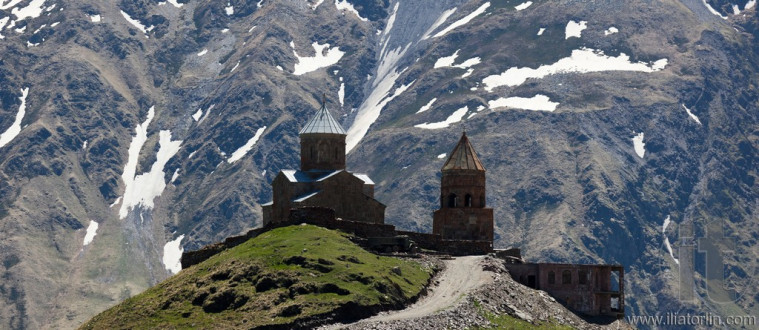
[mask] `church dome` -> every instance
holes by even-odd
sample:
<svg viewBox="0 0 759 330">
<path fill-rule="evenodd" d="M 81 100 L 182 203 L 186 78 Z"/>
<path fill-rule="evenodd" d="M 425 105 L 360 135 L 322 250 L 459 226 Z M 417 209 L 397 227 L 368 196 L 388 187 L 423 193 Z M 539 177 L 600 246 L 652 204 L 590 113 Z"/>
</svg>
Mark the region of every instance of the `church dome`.
<svg viewBox="0 0 759 330">
<path fill-rule="evenodd" d="M 315 116 L 310 119 L 299 133 L 300 134 L 335 134 L 346 135 L 346 131 L 342 127 L 332 116 L 326 106 L 326 102 L 323 101 L 321 108 L 317 112 Z"/>
</svg>

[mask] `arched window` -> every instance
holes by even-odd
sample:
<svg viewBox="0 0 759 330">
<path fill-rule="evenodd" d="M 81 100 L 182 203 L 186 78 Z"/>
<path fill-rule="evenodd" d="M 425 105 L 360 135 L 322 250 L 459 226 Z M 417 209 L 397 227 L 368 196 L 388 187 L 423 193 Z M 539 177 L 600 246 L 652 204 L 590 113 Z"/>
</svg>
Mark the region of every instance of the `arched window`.
<svg viewBox="0 0 759 330">
<path fill-rule="evenodd" d="M 318 147 L 318 154 L 317 154 L 319 163 L 320 162 L 327 161 L 329 153 L 328 152 L 328 146 L 322 143 L 320 143 Z"/>
<path fill-rule="evenodd" d="M 562 284 L 571 284 L 571 278 L 572 278 L 570 270 L 564 270 L 562 273 Z"/>
<path fill-rule="evenodd" d="M 554 271 L 550 271 L 548 274 L 548 284 L 550 284 L 552 285 L 556 283 L 555 273 Z"/>
<path fill-rule="evenodd" d="M 449 208 L 453 208 L 457 207 L 457 197 L 455 194 L 451 193 L 448 197 L 448 206 Z"/>
<path fill-rule="evenodd" d="M 578 278 L 579 284 L 587 284 L 588 277 L 589 273 L 585 270 L 579 270 L 578 274 Z"/>
<path fill-rule="evenodd" d="M 466 194 L 465 197 L 465 206 L 468 207 L 472 207 L 472 196 L 470 194 Z"/>
</svg>

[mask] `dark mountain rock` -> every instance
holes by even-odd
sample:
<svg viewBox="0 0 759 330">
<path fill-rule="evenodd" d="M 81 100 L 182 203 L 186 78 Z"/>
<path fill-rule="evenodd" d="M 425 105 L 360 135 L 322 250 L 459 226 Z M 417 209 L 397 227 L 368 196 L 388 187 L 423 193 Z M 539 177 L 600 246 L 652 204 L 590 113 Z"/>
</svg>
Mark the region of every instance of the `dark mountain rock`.
<svg viewBox="0 0 759 330">
<path fill-rule="evenodd" d="M 348 155 L 348 168 L 369 174 L 376 182 L 376 198 L 387 205 L 386 220 L 404 230 L 430 231 L 432 210 L 438 207 L 440 155 L 448 152 L 465 129 L 488 171 L 488 204 L 495 209 L 496 247 L 516 246 L 534 261 L 624 263 L 626 270 L 628 314 L 709 311 L 756 314 L 759 298 L 750 285 L 756 270 L 756 225 L 758 122 L 759 21 L 755 9 L 734 1 L 706 1 L 724 20 L 698 0 L 652 4 L 640 1 L 617 2 L 535 1 L 522 11 L 514 8 L 522 1 L 491 1 L 483 13 L 437 37 L 447 28 L 485 5 L 485 1 L 427 1 L 347 0 L 365 22 L 349 10 L 337 10 L 333 1 L 324 1 L 314 10 L 315 1 L 179 1 L 183 7 L 159 1 L 122 1 L 111 3 L 58 2 L 47 0 L 36 16 L 19 18 L 12 11 L 32 4 L 26 0 L 0 12 L 0 19 L 9 18 L 0 29 L 0 135 L 16 121 L 22 89 L 30 88 L 20 132 L 0 150 L 0 260 L 18 260 L 4 270 L 0 300 L 0 328 L 75 327 L 95 312 L 91 306 L 107 307 L 170 276 L 163 258 L 175 239 L 187 251 L 245 231 L 261 223 L 260 204 L 270 201 L 270 182 L 280 169 L 296 168 L 299 162 L 298 131 L 326 94 L 331 113 L 347 128 L 362 127 L 368 132 Z M 704 306 L 678 299 L 678 252 L 688 254 L 687 237 L 703 238 L 717 222 L 736 245 L 724 268 L 737 298 L 726 305 L 705 300 Z M 646 71 L 557 72 L 489 89 L 484 79 L 510 70 L 544 70 L 582 50 L 647 67 Z M 138 130 L 153 106 L 154 112 L 135 160 L 134 176 L 144 175 L 134 196 L 124 196 L 129 183 L 123 177 Z M 558 104 L 554 112 L 490 106 L 498 98 L 544 96 Z M 693 253 L 697 294 L 707 298 L 703 253 Z M 182 141 L 177 153 L 164 160 L 160 133 L 169 130 L 173 141 Z M 266 125 L 263 135 L 243 157 L 230 163 L 230 156 Z M 467 112 L 446 128 L 422 129 L 416 124 L 444 122 L 465 106 Z M 586 22 L 580 37 L 566 37 L 568 21 Z M 82 244 L 91 220 L 100 224 L 92 243 Z M 337 48 L 345 54 L 335 63 L 318 60 Z M 643 132 L 644 156 L 637 154 L 632 138 Z M 146 34 L 123 18 L 121 10 L 149 29 Z M 298 76 L 292 73 L 307 62 L 320 68 Z M 449 66 L 435 67 L 440 58 L 458 55 Z M 654 62 L 668 59 L 662 70 L 653 70 Z M 452 67 L 476 58 L 477 65 Z M 672 257 L 664 245 L 665 236 L 673 247 Z M 445 12 L 451 16 L 433 27 Z M 602 63 L 600 55 L 587 61 Z"/>
</svg>

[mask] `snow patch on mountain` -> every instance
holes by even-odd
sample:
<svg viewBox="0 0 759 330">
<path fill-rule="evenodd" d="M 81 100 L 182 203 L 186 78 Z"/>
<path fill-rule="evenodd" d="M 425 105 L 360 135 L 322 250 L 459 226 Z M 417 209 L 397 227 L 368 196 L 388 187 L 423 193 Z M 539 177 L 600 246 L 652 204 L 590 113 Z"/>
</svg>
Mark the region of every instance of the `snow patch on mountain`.
<svg viewBox="0 0 759 330">
<path fill-rule="evenodd" d="M 757 1 L 755 0 L 749 0 L 744 7 L 744 10 L 750 9 L 756 6 Z"/>
<path fill-rule="evenodd" d="M 178 1 L 176 0 L 165 0 L 172 5 L 177 8 L 181 8 L 184 4 L 176 2 Z"/>
<path fill-rule="evenodd" d="M 463 119 L 464 115 L 469 111 L 468 106 L 464 106 L 464 107 L 457 110 L 448 117 L 445 121 L 441 122 L 429 123 L 425 123 L 416 125 L 414 126 L 418 128 L 429 129 L 435 129 L 446 128 L 450 126 L 451 124 L 459 122 Z"/>
<path fill-rule="evenodd" d="M 93 15 L 89 15 L 91 22 L 97 23 L 101 21 L 101 15 L 97 14 Z"/>
<path fill-rule="evenodd" d="M 346 0 L 335 0 L 335 7 L 339 10 L 346 10 L 353 13 L 362 21 L 368 21 L 368 19 L 366 18 L 361 17 L 359 13 L 353 6 L 353 5 Z"/>
<path fill-rule="evenodd" d="M 21 0 L 11 0 L 7 3 L 3 3 L 7 0 L 0 0 L 0 10 L 6 10 L 13 7 L 21 2 L 23 1 Z"/>
<path fill-rule="evenodd" d="M 395 89 L 394 94 L 389 94 L 397 79 L 406 69 L 399 72 L 394 70 L 383 77 L 358 109 L 358 113 L 353 123 L 347 133 L 346 143 L 348 152 L 354 148 L 366 134 L 369 128 L 378 118 L 383 108 L 392 100 L 403 93 L 413 82 L 406 85 L 402 85 Z M 409 44 L 401 51 L 399 46 L 396 50 L 389 52 L 393 54 L 391 58 L 395 57 L 400 58 L 405 53 L 408 48 Z"/>
<path fill-rule="evenodd" d="M 28 18 L 35 18 L 39 17 L 42 13 L 44 4 L 46 0 L 32 0 L 26 7 L 20 8 L 16 7 L 11 10 L 11 13 L 16 16 L 16 20 L 19 21 Z"/>
<path fill-rule="evenodd" d="M 604 31 L 604 35 L 606 36 L 617 33 L 619 32 L 618 28 L 617 28 L 613 26 Z"/>
<path fill-rule="evenodd" d="M 122 198 L 120 195 L 112 204 L 110 204 L 109 208 L 112 208 L 117 205 L 121 202 Z"/>
<path fill-rule="evenodd" d="M 437 99 L 438 98 L 433 98 L 426 104 L 419 109 L 416 113 L 421 113 L 430 109 L 433 104 Z"/>
<path fill-rule="evenodd" d="M 181 235 L 174 240 L 168 242 L 164 245 L 162 261 L 165 268 L 173 274 L 177 273 L 182 270 L 181 263 L 181 257 L 184 250 L 180 245 L 184 235 Z"/>
<path fill-rule="evenodd" d="M 393 28 L 399 6 L 397 2 L 386 24 L 386 28 L 381 35 L 381 47 L 379 64 L 377 68 L 376 76 L 371 86 L 372 88 L 368 96 L 359 107 L 355 118 L 347 133 L 346 144 L 346 151 L 349 152 L 357 145 L 366 134 L 370 126 L 376 121 L 385 105 L 391 101 L 406 90 L 411 84 L 403 85 L 399 87 L 391 94 L 390 93 L 398 78 L 406 69 L 398 71 L 398 62 L 408 50 L 412 43 L 409 43 L 404 47 L 399 46 L 392 50 L 387 49 L 389 41 L 389 33 Z M 371 79 L 372 75 L 368 75 L 366 79 Z"/>
<path fill-rule="evenodd" d="M 28 87 L 21 90 L 22 95 L 19 98 L 21 102 L 14 121 L 9 128 L 6 129 L 0 136 L 0 149 L 6 145 L 16 137 L 20 133 L 21 129 L 21 123 L 25 115 L 26 105 L 26 99 L 28 95 L 29 89 Z"/>
<path fill-rule="evenodd" d="M 707 9 L 713 14 L 727 21 L 728 17 L 722 15 L 709 4 L 706 0 L 702 0 L 702 2 Z"/>
<path fill-rule="evenodd" d="M 96 235 L 99 225 L 96 221 L 91 220 L 86 230 L 86 233 L 83 242 L 83 247 L 89 245 L 93 240 Z"/>
<path fill-rule="evenodd" d="M 341 107 L 344 106 L 345 90 L 345 83 L 343 82 L 341 82 L 340 89 L 339 87 L 338 94 L 338 99 L 341 106 Z M 342 81 L 342 77 L 339 79 Z"/>
<path fill-rule="evenodd" d="M 155 26 L 146 27 L 138 20 L 134 19 L 121 9 L 120 11 L 122 15 L 125 19 L 128 22 L 133 26 L 140 30 L 145 36 L 147 39 L 147 32 L 151 31 L 154 27 Z"/>
<path fill-rule="evenodd" d="M 197 57 L 198 55 L 199 57 L 205 55 L 208 51 L 207 49 L 203 49 L 201 52 L 197 53 Z"/>
<path fill-rule="evenodd" d="M 493 109 L 501 107 L 505 107 L 539 111 L 546 111 L 553 112 L 559 104 L 558 102 L 551 102 L 549 96 L 538 94 L 530 98 L 518 97 L 503 97 L 488 102 L 489 108 Z"/>
<path fill-rule="evenodd" d="M 325 0 L 317 0 L 317 2 L 315 4 L 311 5 L 312 10 L 316 10 L 324 1 Z"/>
<path fill-rule="evenodd" d="M 437 157 L 438 159 L 442 159 L 446 157 L 447 155 L 447 153 L 441 153 L 443 154 L 439 154 Z"/>
<path fill-rule="evenodd" d="M 135 135 L 130 143 L 128 150 L 128 159 L 125 165 L 123 174 L 122 175 L 122 179 L 128 188 L 133 183 L 138 163 L 139 153 L 147 139 L 147 128 L 154 116 L 154 107 L 151 107 L 148 112 L 146 119 L 143 123 L 137 125 L 135 129 Z M 121 216 L 123 219 L 126 215 L 125 211 Z M 123 206 L 121 210 L 125 210 Z"/>
<path fill-rule="evenodd" d="M 164 181 L 164 168 L 167 162 L 179 151 L 182 140 L 171 141 L 171 132 L 167 130 L 161 130 L 159 133 L 159 149 L 156 155 L 156 160 L 153 164 L 149 172 L 138 175 L 136 173 L 140 151 L 147 140 L 147 128 L 154 116 L 154 107 L 151 107 L 144 123 L 138 124 L 135 130 L 136 134 L 133 138 L 128 151 L 129 156 L 122 175 L 122 179 L 125 185 L 125 190 L 123 196 L 123 201 L 119 213 L 120 218 L 123 219 L 128 215 L 129 211 L 139 205 L 151 210 L 154 205 L 152 200 L 161 195 L 166 185 Z"/>
<path fill-rule="evenodd" d="M 453 23 L 444 29 L 433 36 L 435 38 L 443 36 L 453 30 L 468 23 L 473 19 L 478 16 L 484 13 L 486 9 L 490 6 L 490 2 L 486 2 L 473 12 L 459 20 Z"/>
<path fill-rule="evenodd" d="M 434 68 L 448 67 L 452 67 L 464 69 L 470 68 L 470 67 L 481 63 L 481 59 L 478 57 L 471 58 L 459 64 L 454 64 L 455 60 L 458 56 L 459 49 L 453 54 L 449 56 L 439 58 L 434 65 Z"/>
<path fill-rule="evenodd" d="M 449 56 L 440 57 L 435 63 L 433 67 L 433 68 L 437 68 L 444 67 L 452 66 L 460 50 L 458 50 L 453 54 Z"/>
<path fill-rule="evenodd" d="M 692 111 L 683 104 L 680 105 L 686 110 L 686 111 L 688 115 L 700 125 L 702 125 L 702 124 L 697 116 L 691 112 Z"/>
<path fill-rule="evenodd" d="M 247 143 L 242 146 L 235 151 L 233 153 L 229 159 L 226 161 L 231 164 L 245 156 L 250 149 L 255 145 L 260 138 L 267 127 L 268 126 L 263 126 L 257 130 L 253 137 L 248 140 Z"/>
<path fill-rule="evenodd" d="M 516 6 L 515 9 L 515 10 L 520 11 L 525 9 L 531 6 L 533 3 L 532 1 L 528 1 Z"/>
<path fill-rule="evenodd" d="M 422 38 L 420 39 L 423 40 L 428 39 L 432 33 L 433 32 L 443 24 L 457 9 L 455 6 L 454 8 L 444 11 L 439 17 L 430 27 L 424 34 Z"/>
<path fill-rule="evenodd" d="M 540 28 L 538 32 L 537 33 L 538 36 L 540 36 L 545 32 L 546 28 Z"/>
<path fill-rule="evenodd" d="M 234 8 L 229 2 L 225 8 L 225 11 L 226 15 L 230 16 L 234 14 Z"/>
<path fill-rule="evenodd" d="M 234 72 L 239 66 L 241 62 L 241 61 L 238 60 L 234 66 L 230 71 L 230 73 Z"/>
<path fill-rule="evenodd" d="M 635 63 L 630 62 L 629 56 L 623 53 L 616 57 L 606 56 L 603 51 L 586 48 L 573 50 L 570 57 L 563 58 L 552 64 L 542 65 L 536 69 L 526 67 L 522 68 L 514 67 L 510 68 L 499 75 L 492 75 L 483 79 L 482 83 L 484 84 L 487 91 L 492 91 L 494 88 L 502 86 L 517 86 L 523 84 L 528 78 L 542 78 L 549 75 L 564 73 L 582 73 L 608 71 L 630 71 L 645 72 L 649 73 L 662 70 L 668 63 L 667 59 L 660 59 L 652 63 L 639 62 Z"/>
<path fill-rule="evenodd" d="M 208 116 L 213 108 L 214 108 L 215 104 L 213 104 L 205 111 L 205 115 L 198 121 L 198 125 L 200 125 Z M 201 111 L 201 109 L 198 109 L 198 111 Z M 197 112 L 196 113 L 197 115 Z"/>
<path fill-rule="evenodd" d="M 645 153 L 645 144 L 643 141 L 644 137 L 644 133 L 642 132 L 633 137 L 632 140 L 633 141 L 634 149 L 637 155 L 641 158 L 643 158 Z"/>
<path fill-rule="evenodd" d="M 670 216 L 668 215 L 664 221 L 664 222 L 662 226 L 662 233 L 664 237 L 664 243 L 667 250 L 669 254 L 676 264 L 679 265 L 679 260 L 675 257 L 668 237 L 666 233 L 666 230 L 671 221 L 670 220 Z"/>
<path fill-rule="evenodd" d="M 192 116 L 193 120 L 197 122 L 201 117 L 203 113 L 202 109 L 198 109 Z"/>
<path fill-rule="evenodd" d="M 577 22 L 573 20 L 570 20 L 566 26 L 565 29 L 565 39 L 570 39 L 568 38 L 575 37 L 580 38 L 581 36 L 582 31 L 586 29 L 587 27 L 587 21 L 583 21 Z"/>
<path fill-rule="evenodd" d="M 297 60 L 295 64 L 293 75 L 301 75 L 307 73 L 336 64 L 341 59 L 345 52 L 339 50 L 339 47 L 329 48 L 330 44 L 326 43 L 321 45 L 317 42 L 313 42 L 312 45 L 315 51 L 315 55 L 312 57 L 300 57 L 295 50 L 294 44 L 291 41 L 291 46 Z M 326 48 L 326 55 L 324 51 Z"/>
</svg>

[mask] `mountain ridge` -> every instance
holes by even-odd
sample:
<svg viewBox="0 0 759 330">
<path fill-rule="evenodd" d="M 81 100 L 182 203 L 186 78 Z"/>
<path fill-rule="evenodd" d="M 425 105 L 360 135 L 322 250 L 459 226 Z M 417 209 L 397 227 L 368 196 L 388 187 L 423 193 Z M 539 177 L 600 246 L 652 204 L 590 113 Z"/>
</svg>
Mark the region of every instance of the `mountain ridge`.
<svg viewBox="0 0 759 330">
<path fill-rule="evenodd" d="M 332 2 L 288 1 L 159 3 L 147 1 L 100 3 L 13 0 L 0 4 L 0 78 L 0 133 L 16 121 L 22 89 L 29 88 L 19 134 L 0 150 L 0 257 L 4 280 L 0 287 L 0 321 L 9 328 L 74 327 L 95 311 L 140 292 L 170 275 L 163 261 L 165 244 L 179 239 L 178 249 L 192 250 L 256 226 L 262 218 L 257 204 L 270 200 L 269 182 L 279 170 L 298 164 L 297 133 L 326 90 L 333 114 L 347 128 L 359 123 L 367 132 L 348 155 L 348 167 L 370 174 L 377 183 L 376 197 L 388 206 L 387 221 L 406 230 L 429 231 L 438 193 L 439 154 L 447 152 L 465 128 L 488 171 L 488 205 L 496 205 L 496 246 L 518 246 L 535 261 L 618 262 L 628 266 L 628 314 L 738 310 L 755 314 L 757 296 L 749 286 L 755 265 L 757 110 L 757 8 L 730 15 L 731 1 L 708 1 L 726 20 L 714 14 L 700 1 L 601 3 L 535 1 L 520 11 L 521 1 L 455 1 L 414 3 L 402 1 L 339 1 L 357 10 L 340 9 Z M 711 302 L 678 301 L 678 265 L 674 260 L 686 237 L 704 237 L 711 222 L 721 221 L 739 249 L 724 267 L 740 296 L 727 307 Z M 159 156 L 161 131 L 171 131 L 173 141 L 184 141 L 161 169 L 165 188 L 152 205 L 135 204 L 122 221 L 119 217 L 126 185 L 123 177 L 136 127 L 145 122 L 151 106 L 156 111 L 136 160 L 135 175 L 150 173 Z M 651 68 L 661 58 L 669 61 L 660 71 L 559 72 L 493 88 L 484 80 L 518 67 L 534 75 L 555 67 L 581 49 L 595 50 L 598 62 L 629 55 L 629 62 Z M 293 75 L 295 64 L 316 55 L 313 42 L 346 52 L 337 63 L 302 75 Z M 491 107 L 493 101 L 515 97 L 532 99 L 540 94 L 558 104 L 553 112 Z M 708 296 L 702 255 L 694 252 L 694 287 L 700 298 Z M 229 157 L 262 129 L 266 127 L 256 144 L 239 160 L 229 163 Z M 442 36 L 432 37 L 486 5 L 485 11 Z M 81 243 L 92 220 L 100 224 L 91 244 Z M 579 37 L 566 35 L 569 21 L 586 24 Z M 439 59 L 457 54 L 450 66 L 435 67 Z M 427 123 L 449 126 L 433 130 L 414 126 Z M 466 68 L 453 67 L 474 58 L 481 62 Z M 145 27 L 146 33 L 126 19 L 122 11 Z M 15 15 L 25 7 L 38 16 Z M 664 248 L 665 238 L 672 242 L 673 255 Z M 679 235 L 693 223 L 693 236 Z M 338 106 L 344 83 L 344 104 Z"/>
</svg>

